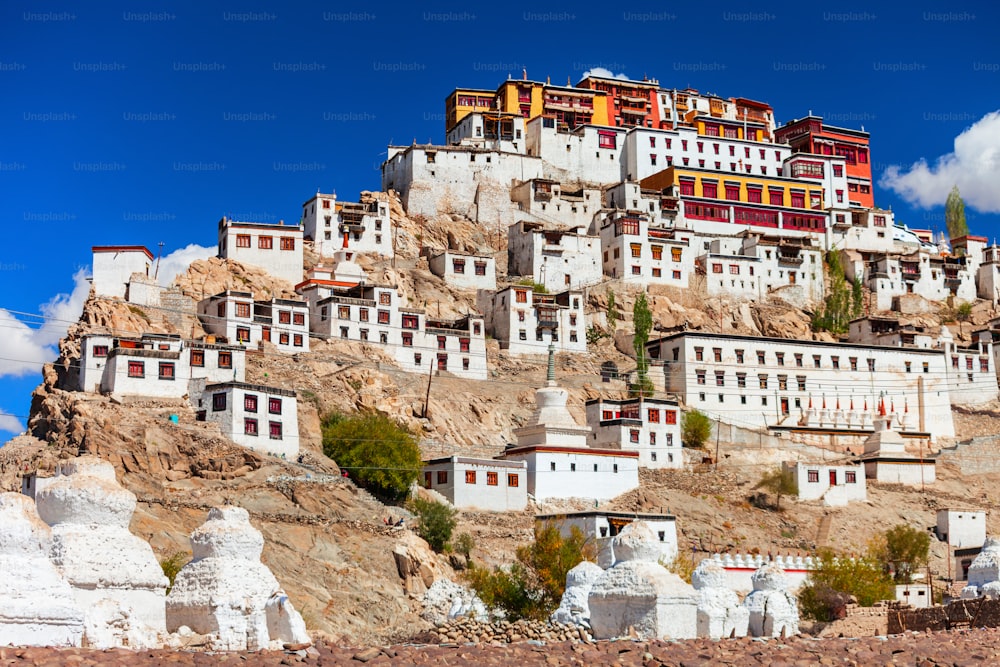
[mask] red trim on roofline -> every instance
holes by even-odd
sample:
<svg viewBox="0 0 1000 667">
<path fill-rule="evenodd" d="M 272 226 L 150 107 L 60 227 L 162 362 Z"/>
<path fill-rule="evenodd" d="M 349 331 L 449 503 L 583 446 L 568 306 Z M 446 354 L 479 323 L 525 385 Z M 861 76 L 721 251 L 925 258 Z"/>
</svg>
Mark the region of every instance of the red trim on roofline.
<svg viewBox="0 0 1000 667">
<path fill-rule="evenodd" d="M 538 445 L 529 445 L 531 446 L 517 447 L 506 450 L 503 454 L 504 457 L 511 454 L 535 452 L 546 453 L 569 453 L 586 454 L 602 456 L 620 456 L 628 458 L 639 458 L 639 453 L 634 451 L 610 449 L 601 449 L 585 447 L 580 448 L 576 447 L 569 447 Z"/>
<path fill-rule="evenodd" d="M 110 246 L 92 246 L 92 253 L 105 252 L 143 252 L 152 261 L 154 258 L 150 250 L 144 246 L 136 245 L 114 245 Z"/>
</svg>

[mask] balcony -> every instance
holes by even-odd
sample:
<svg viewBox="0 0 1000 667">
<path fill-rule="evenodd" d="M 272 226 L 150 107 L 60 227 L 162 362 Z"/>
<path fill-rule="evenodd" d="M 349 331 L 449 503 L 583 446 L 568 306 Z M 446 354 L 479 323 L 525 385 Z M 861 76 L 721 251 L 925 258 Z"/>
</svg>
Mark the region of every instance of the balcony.
<svg viewBox="0 0 1000 667">
<path fill-rule="evenodd" d="M 273 318 L 268 316 L 255 315 L 253 318 L 253 323 L 266 324 L 270 325 L 273 321 Z"/>
<path fill-rule="evenodd" d="M 540 317 L 537 321 L 537 328 L 542 329 L 552 329 L 554 330 L 558 328 L 558 320 L 556 319 L 544 318 Z"/>
<path fill-rule="evenodd" d="M 363 233 L 365 229 L 364 225 L 360 223 L 342 223 L 339 227 L 340 233 Z"/>
<path fill-rule="evenodd" d="M 800 255 L 792 255 L 778 254 L 778 261 L 781 263 L 799 265 L 803 264 L 804 258 Z"/>
<path fill-rule="evenodd" d="M 355 305 L 367 307 L 376 307 L 376 301 L 374 300 L 363 299 L 334 295 L 329 298 L 329 302 L 332 303 L 347 305 Z"/>
<path fill-rule="evenodd" d="M 434 327 L 425 327 L 425 333 L 429 335 L 465 336 L 469 335 L 469 330 L 453 329 Z"/>
<path fill-rule="evenodd" d="M 541 201 L 546 202 L 550 201 L 552 197 L 551 192 L 547 191 L 535 191 L 535 201 Z"/>
</svg>

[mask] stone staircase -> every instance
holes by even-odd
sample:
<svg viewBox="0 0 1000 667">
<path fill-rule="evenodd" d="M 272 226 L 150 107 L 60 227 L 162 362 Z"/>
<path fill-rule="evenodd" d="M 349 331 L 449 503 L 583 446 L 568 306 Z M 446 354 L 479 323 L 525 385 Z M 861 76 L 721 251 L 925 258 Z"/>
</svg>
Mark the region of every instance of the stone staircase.
<svg viewBox="0 0 1000 667">
<path fill-rule="evenodd" d="M 826 513 L 820 519 L 817 532 L 816 543 L 817 547 L 827 546 L 833 518 L 832 514 Z"/>
</svg>

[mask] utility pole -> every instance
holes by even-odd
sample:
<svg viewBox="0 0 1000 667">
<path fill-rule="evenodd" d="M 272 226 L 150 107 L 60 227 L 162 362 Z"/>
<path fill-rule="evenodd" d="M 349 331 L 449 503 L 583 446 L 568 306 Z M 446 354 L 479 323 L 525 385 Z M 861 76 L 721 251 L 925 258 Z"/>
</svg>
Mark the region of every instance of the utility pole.
<svg viewBox="0 0 1000 667">
<path fill-rule="evenodd" d="M 716 472 L 718 468 L 719 456 L 720 437 L 721 429 L 721 415 L 717 419 L 717 433 L 715 453 L 714 470 Z"/>
<path fill-rule="evenodd" d="M 158 244 L 158 252 L 156 266 L 154 273 L 154 281 L 158 279 L 158 272 L 160 261 L 162 254 L 162 250 L 165 244 L 164 242 L 160 241 Z"/>
<path fill-rule="evenodd" d="M 433 376 L 435 358 L 433 356 L 429 364 L 430 369 L 422 414 L 422 418 L 427 418 L 429 398 Z"/>
</svg>

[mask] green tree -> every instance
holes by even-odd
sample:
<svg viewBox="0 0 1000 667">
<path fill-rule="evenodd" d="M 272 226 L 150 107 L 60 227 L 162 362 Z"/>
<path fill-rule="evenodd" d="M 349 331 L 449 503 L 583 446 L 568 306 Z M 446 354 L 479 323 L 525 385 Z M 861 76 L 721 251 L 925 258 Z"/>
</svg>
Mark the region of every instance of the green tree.
<svg viewBox="0 0 1000 667">
<path fill-rule="evenodd" d="M 955 310 L 955 318 L 960 324 L 960 335 L 964 335 L 964 323 L 971 319 L 972 311 L 972 304 L 969 302 L 962 302 Z"/>
<path fill-rule="evenodd" d="M 457 510 L 442 503 L 421 498 L 415 498 L 411 505 L 419 521 L 416 533 L 426 541 L 436 553 L 442 553 L 448 549 L 452 534 L 457 522 Z"/>
<path fill-rule="evenodd" d="M 635 396 L 649 397 L 653 395 L 654 391 L 653 385 L 648 373 L 649 363 L 646 353 L 646 346 L 653 323 L 651 311 L 644 291 L 636 298 L 633 309 L 633 323 L 634 329 L 633 346 L 636 356 L 637 365 L 636 382 L 630 389 L 630 395 Z"/>
<path fill-rule="evenodd" d="M 168 579 L 168 586 L 165 592 L 169 593 L 174 583 L 176 577 L 179 572 L 190 560 L 190 555 L 186 552 L 182 551 L 178 551 L 160 561 L 161 568 L 164 574 Z"/>
<path fill-rule="evenodd" d="M 780 501 L 782 496 L 791 495 L 798 495 L 798 484 L 793 470 L 784 466 L 780 466 L 772 471 L 765 473 L 754 488 L 757 489 L 763 489 L 775 497 L 775 508 L 780 510 Z"/>
<path fill-rule="evenodd" d="M 882 562 L 871 554 L 858 558 L 838 558 L 832 550 L 822 550 L 818 556 L 820 563 L 811 573 L 799 594 L 800 611 L 804 617 L 822 621 L 831 621 L 842 615 L 842 610 L 852 595 L 861 606 L 872 606 L 877 602 L 896 597 L 893 582 L 885 571 Z"/>
<path fill-rule="evenodd" d="M 683 414 L 681 422 L 681 438 L 683 446 L 694 449 L 704 449 L 706 443 L 711 435 L 711 428 L 712 424 L 709 417 L 697 409 L 691 409 Z"/>
<path fill-rule="evenodd" d="M 465 557 L 466 560 L 470 560 L 472 551 L 475 547 L 475 541 L 472 535 L 468 531 L 460 534 L 455 538 L 453 547 L 455 552 Z"/>
<path fill-rule="evenodd" d="M 815 331 L 827 331 L 834 334 L 843 334 L 849 330 L 849 321 L 861 315 L 863 302 L 860 282 L 856 280 L 854 284 L 848 284 L 841 261 L 841 255 L 839 249 L 831 249 L 826 255 L 824 261 L 828 275 L 827 295 L 823 304 L 813 313 L 812 326 Z"/>
<path fill-rule="evenodd" d="M 883 537 L 875 542 L 872 547 L 873 555 L 877 555 L 886 563 L 891 566 L 894 573 L 893 577 L 896 583 L 907 584 L 912 583 L 914 573 L 927 564 L 931 539 L 927 531 L 912 527 L 905 524 L 899 524 L 886 531 Z"/>
<path fill-rule="evenodd" d="M 860 276 L 856 276 L 852 284 L 852 313 L 854 317 L 858 317 L 863 311 L 864 301 L 863 286 Z"/>
<path fill-rule="evenodd" d="M 608 295 L 607 310 L 607 322 L 610 331 L 614 332 L 619 317 L 618 308 L 616 303 L 616 299 L 614 291 L 609 289 L 607 295 Z"/>
<path fill-rule="evenodd" d="M 516 551 L 517 561 L 508 567 L 490 570 L 476 566 L 470 567 L 467 580 L 487 606 L 502 609 L 512 621 L 523 618 L 544 619 L 558 606 L 565 589 L 566 576 L 568 571 L 584 560 L 595 560 L 595 547 L 576 526 L 572 527 L 568 537 L 563 537 L 557 524 L 547 523 L 540 526 L 536 524 L 534 542 L 520 547 Z"/>
<path fill-rule="evenodd" d="M 959 238 L 968 235 L 969 229 L 966 221 L 964 201 L 960 195 L 959 188 L 956 184 L 950 192 L 945 203 L 945 222 L 947 230 L 951 239 Z"/>
<path fill-rule="evenodd" d="M 407 430 L 381 413 L 360 413 L 349 416 L 334 413 L 325 417 L 322 423 L 322 437 L 324 454 L 335 461 L 360 485 L 381 499 L 396 502 L 406 497 L 412 484 L 417 478 L 422 465 L 421 456 L 416 437 Z"/>
</svg>

